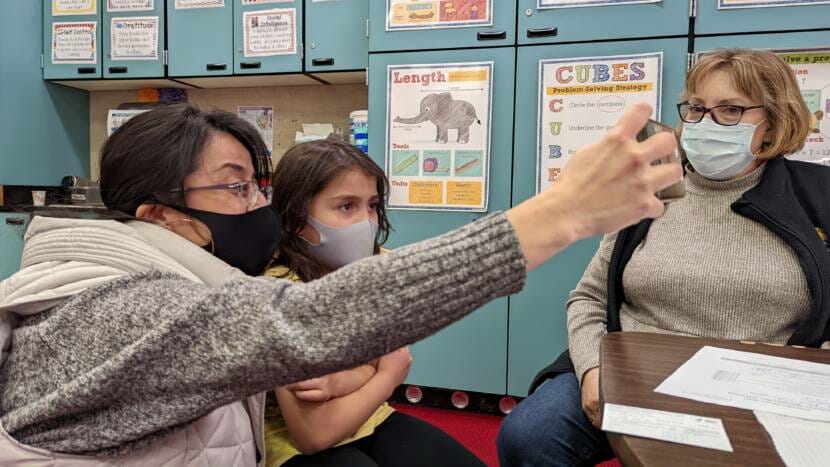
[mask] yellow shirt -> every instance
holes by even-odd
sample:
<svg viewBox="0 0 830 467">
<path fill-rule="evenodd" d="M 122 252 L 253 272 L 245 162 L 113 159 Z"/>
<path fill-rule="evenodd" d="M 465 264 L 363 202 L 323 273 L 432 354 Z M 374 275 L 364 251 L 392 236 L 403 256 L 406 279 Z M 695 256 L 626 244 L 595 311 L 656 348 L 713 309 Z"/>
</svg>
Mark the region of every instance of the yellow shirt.
<svg viewBox="0 0 830 467">
<path fill-rule="evenodd" d="M 273 467 L 280 466 L 292 458 L 301 454 L 291 443 L 287 426 L 279 408 L 274 392 L 272 391 L 267 394 L 266 404 L 265 423 L 266 467 Z M 350 437 L 339 442 L 336 446 L 344 445 L 369 436 L 374 433 L 375 429 L 393 413 L 394 409 L 384 402 L 361 427 Z M 273 266 L 265 272 L 265 276 L 284 278 L 297 282 L 302 280 L 296 274 L 292 273 L 284 266 Z"/>
</svg>

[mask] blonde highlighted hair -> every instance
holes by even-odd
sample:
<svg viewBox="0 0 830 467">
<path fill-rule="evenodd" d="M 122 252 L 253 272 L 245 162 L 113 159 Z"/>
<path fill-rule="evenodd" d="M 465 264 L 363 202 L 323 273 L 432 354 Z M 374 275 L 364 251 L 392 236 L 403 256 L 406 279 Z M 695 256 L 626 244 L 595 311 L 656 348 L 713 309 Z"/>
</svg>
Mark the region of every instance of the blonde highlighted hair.
<svg viewBox="0 0 830 467">
<path fill-rule="evenodd" d="M 812 126 L 812 116 L 802 96 L 793 72 L 789 65 L 773 52 L 747 49 L 719 49 L 703 54 L 687 75 L 683 99 L 687 101 L 713 72 L 724 71 L 731 78 L 734 88 L 757 103 L 763 104 L 769 126 L 769 141 L 764 143 L 756 156 L 760 159 L 768 159 L 797 152 L 802 149 Z"/>
</svg>

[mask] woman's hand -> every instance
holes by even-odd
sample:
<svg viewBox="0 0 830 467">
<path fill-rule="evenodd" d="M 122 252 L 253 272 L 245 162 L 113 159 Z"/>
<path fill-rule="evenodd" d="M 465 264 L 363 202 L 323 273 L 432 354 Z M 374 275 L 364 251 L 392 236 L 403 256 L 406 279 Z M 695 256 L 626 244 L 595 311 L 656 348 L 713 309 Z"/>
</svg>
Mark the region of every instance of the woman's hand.
<svg viewBox="0 0 830 467">
<path fill-rule="evenodd" d="M 641 143 L 636 141 L 636 135 L 645 124 L 653 111 L 645 102 L 632 105 L 613 128 L 601 140 L 576 152 L 570 159 L 556 183 L 550 188 L 508 211 L 507 215 L 515 230 L 526 259 L 528 270 L 533 269 L 575 241 L 598 234 L 614 232 L 647 218 L 659 217 L 664 211 L 664 204 L 655 196 L 656 192 L 682 179 L 681 164 L 650 165 L 672 151 L 677 143 L 673 134 L 662 132 Z"/>
<path fill-rule="evenodd" d="M 413 360 L 408 347 L 404 347 L 385 355 L 378 360 L 377 370 L 379 375 L 383 374 L 396 386 L 400 385 L 407 377 Z"/>
<path fill-rule="evenodd" d="M 591 422 L 597 429 L 601 429 L 602 420 L 599 399 L 599 368 L 596 367 L 589 370 L 584 374 L 581 387 L 582 401 L 582 406 L 583 410 Z"/>
</svg>

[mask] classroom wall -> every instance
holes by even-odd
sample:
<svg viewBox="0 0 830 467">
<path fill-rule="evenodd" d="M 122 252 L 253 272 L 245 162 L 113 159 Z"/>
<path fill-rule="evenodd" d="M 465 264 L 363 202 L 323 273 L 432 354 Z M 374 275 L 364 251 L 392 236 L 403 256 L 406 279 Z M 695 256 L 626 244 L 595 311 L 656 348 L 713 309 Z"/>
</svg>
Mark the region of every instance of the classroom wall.
<svg viewBox="0 0 830 467">
<path fill-rule="evenodd" d="M 294 143 L 295 133 L 302 130 L 302 123 L 332 123 L 335 127 L 341 129 L 344 135 L 348 135 L 348 114 L 355 110 L 366 109 L 368 105 L 368 90 L 364 84 L 349 85 L 290 86 L 278 87 L 203 89 L 187 90 L 189 102 L 205 109 L 217 108 L 236 113 L 238 105 L 257 105 L 274 106 L 274 139 L 273 154 L 275 163 Z M 107 110 L 116 108 L 120 103 L 136 102 L 136 91 L 102 91 L 90 93 L 89 129 L 91 144 L 89 152 L 89 161 L 93 179 L 97 179 L 99 172 L 99 151 L 106 138 L 106 128 Z"/>
<path fill-rule="evenodd" d="M 29 185 L 58 185 L 63 175 L 87 175 L 89 171 L 89 97 L 87 92 L 43 82 L 41 66 L 42 36 L 42 2 L 31 0 L 4 1 L 0 14 L 0 184 Z"/>
</svg>

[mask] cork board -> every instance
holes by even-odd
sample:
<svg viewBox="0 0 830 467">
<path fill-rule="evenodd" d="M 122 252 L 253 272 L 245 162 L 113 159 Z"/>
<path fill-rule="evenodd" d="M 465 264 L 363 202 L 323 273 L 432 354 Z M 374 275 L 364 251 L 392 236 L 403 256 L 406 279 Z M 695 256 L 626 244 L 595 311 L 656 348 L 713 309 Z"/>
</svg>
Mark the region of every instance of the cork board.
<svg viewBox="0 0 830 467">
<path fill-rule="evenodd" d="M 348 117 L 350 112 L 368 108 L 368 88 L 362 84 L 345 84 L 339 85 L 290 86 L 270 87 L 206 89 L 192 89 L 187 91 L 189 102 L 203 109 L 216 108 L 236 113 L 238 106 L 251 105 L 274 106 L 274 131 L 273 154 L 275 163 L 294 143 L 295 133 L 302 130 L 302 123 L 331 123 L 342 131 L 343 135 L 348 135 Z M 106 120 L 108 110 L 116 108 L 123 103 L 137 101 L 137 91 L 96 91 L 90 93 L 90 170 L 92 179 L 97 180 L 99 176 L 99 151 L 106 138 Z"/>
</svg>

